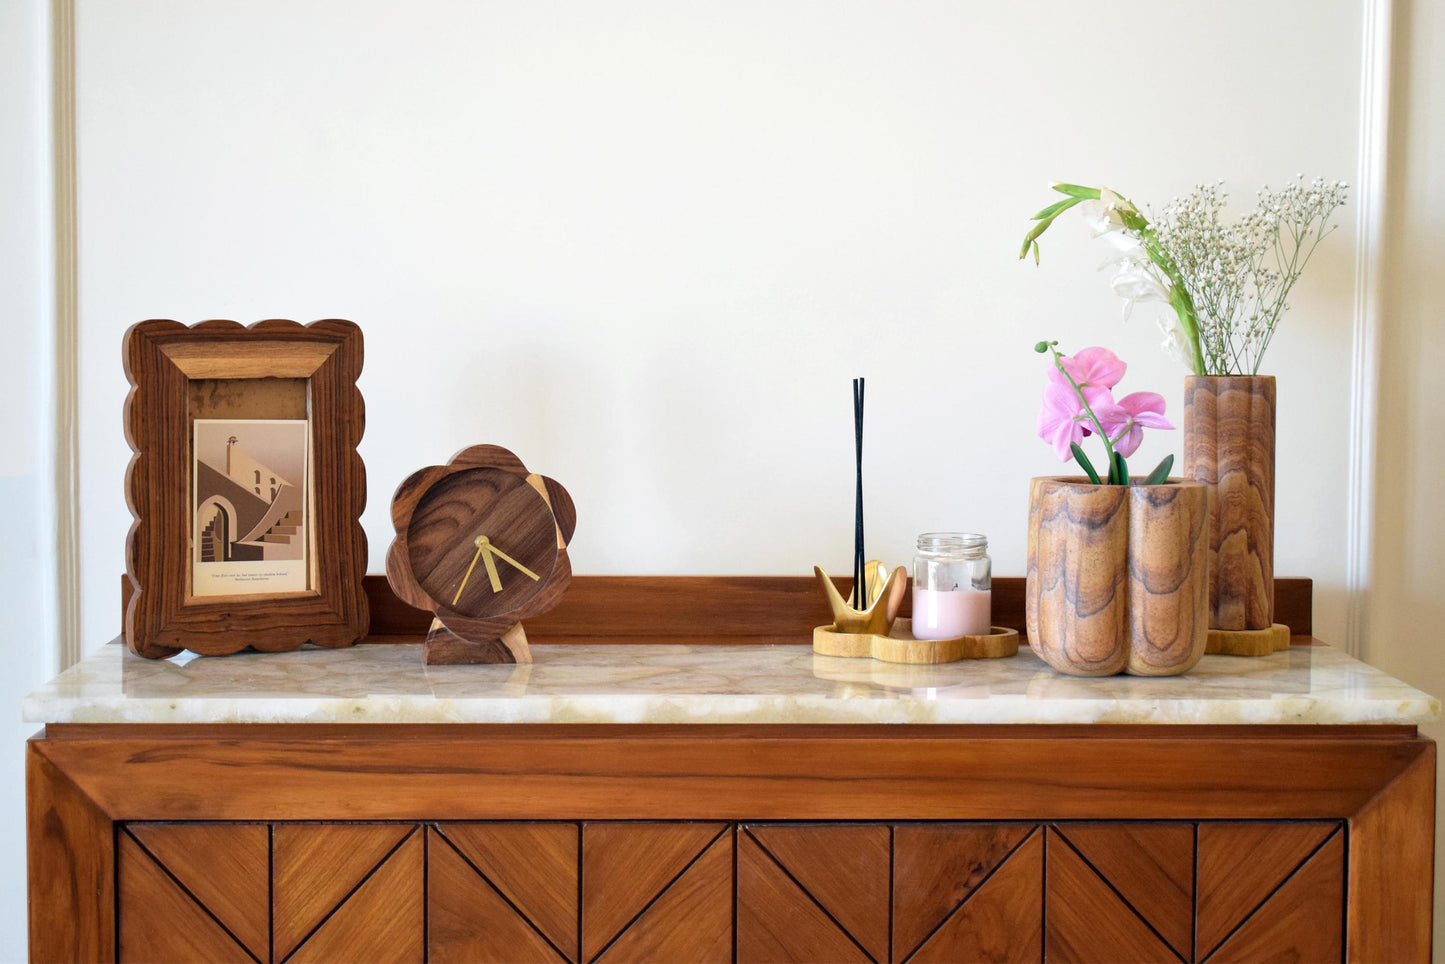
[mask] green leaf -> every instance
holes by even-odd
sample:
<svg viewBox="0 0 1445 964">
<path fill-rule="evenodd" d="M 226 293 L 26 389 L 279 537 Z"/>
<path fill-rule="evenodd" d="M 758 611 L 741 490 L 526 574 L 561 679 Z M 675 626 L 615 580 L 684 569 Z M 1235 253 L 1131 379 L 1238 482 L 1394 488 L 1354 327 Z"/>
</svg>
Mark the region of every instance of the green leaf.
<svg viewBox="0 0 1445 964">
<path fill-rule="evenodd" d="M 1174 460 L 1173 453 L 1167 455 L 1153 470 L 1148 476 L 1143 484 L 1148 485 L 1155 485 L 1162 484 L 1168 477 L 1172 468 Z"/>
<path fill-rule="evenodd" d="M 1025 238 L 1019 255 L 1020 259 L 1024 258 L 1032 247 L 1036 263 L 1038 262 L 1038 248 L 1036 239 L 1042 235 L 1062 212 L 1079 203 L 1079 199 L 1070 197 L 1046 208 L 1033 217 L 1036 222 L 1027 234 Z"/>
<path fill-rule="evenodd" d="M 1055 182 L 1051 187 L 1054 191 L 1080 199 L 1099 199 L 1101 195 L 1100 189 L 1096 187 L 1089 187 L 1059 182 Z"/>
<path fill-rule="evenodd" d="M 1071 449 L 1073 456 L 1089 478 L 1093 484 L 1101 484 L 1099 476 L 1085 453 L 1078 443 L 1071 443 Z"/>
<path fill-rule="evenodd" d="M 1079 203 L 1079 199 L 1070 197 L 1056 202 L 1043 209 L 1032 217 L 1032 220 L 1041 220 L 1053 217 L 1065 210 Z"/>
<path fill-rule="evenodd" d="M 1123 456 L 1116 451 L 1113 454 L 1113 458 L 1110 473 L 1110 483 L 1120 485 L 1128 485 L 1130 481 L 1127 464 Z"/>
</svg>

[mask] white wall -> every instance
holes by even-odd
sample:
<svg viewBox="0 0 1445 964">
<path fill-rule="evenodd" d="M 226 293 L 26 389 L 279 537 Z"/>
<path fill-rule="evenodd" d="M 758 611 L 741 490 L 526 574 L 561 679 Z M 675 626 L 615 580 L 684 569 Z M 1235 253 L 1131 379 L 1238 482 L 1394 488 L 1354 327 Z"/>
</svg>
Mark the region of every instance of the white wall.
<svg viewBox="0 0 1445 964">
<path fill-rule="evenodd" d="M 920 530 L 969 527 L 989 534 L 998 573 L 1022 572 L 1027 478 L 1060 468 L 1032 431 L 1044 364 L 1030 345 L 1049 336 L 1072 348 L 1108 343 L 1132 364 L 1126 388 L 1163 391 L 1178 417 L 1183 374 L 1161 355 L 1149 322 L 1119 323 L 1120 306 L 1095 268 L 1105 254 L 1071 218 L 1046 239 L 1042 269 L 1015 261 L 1018 241 L 1054 178 L 1101 182 L 1157 203 L 1203 179 L 1227 176 L 1241 197 L 1297 173 L 1354 176 L 1360 4 L 1354 0 L 964 4 L 950 2 L 558 3 L 80 0 L 78 30 L 84 638 L 95 647 L 116 633 L 124 535 L 121 332 L 139 318 L 351 317 L 366 331 L 368 529 L 376 571 L 391 537 L 387 507 L 398 480 L 472 442 L 502 442 L 570 487 L 580 513 L 572 560 L 580 573 L 806 573 L 814 562 L 847 570 L 852 518 L 850 377 L 868 376 L 867 494 L 870 554 L 902 563 Z M 1317 578 L 1320 635 L 1342 639 L 1343 526 L 1352 246 L 1348 225 L 1319 252 L 1269 362 L 1280 378 L 1279 573 Z M 1177 434 L 1147 443 L 1141 462 L 1181 448 Z"/>
<path fill-rule="evenodd" d="M 1363 659 L 1435 695 L 1445 694 L 1445 655 L 1441 627 L 1445 625 L 1445 568 L 1440 559 L 1445 526 L 1445 507 L 1440 500 L 1439 481 L 1445 474 L 1445 403 L 1445 326 L 1442 322 L 1445 283 L 1440 270 L 1445 251 L 1445 75 L 1437 66 L 1445 44 L 1445 8 L 1433 0 L 1397 0 L 1389 175 L 1387 300 L 1381 342 L 1382 375 L 1377 430 L 1375 549 Z M 1436 921 L 1435 956 L 1445 960 L 1445 928 L 1440 924 L 1445 903 L 1445 855 L 1441 849 L 1445 798 L 1437 785 Z M 1445 726 L 1422 727 L 1423 734 L 1439 741 L 1445 737 Z"/>
<path fill-rule="evenodd" d="M 14 0 L 0 4 L 0 329 L 6 341 L 0 360 L 0 538 L 0 609 L 4 613 L 5 631 L 0 640 L 0 705 L 9 709 L 0 722 L 0 854 L 0 962 L 25 958 L 26 911 L 24 741 L 39 728 L 20 721 L 19 701 L 56 672 L 53 529 L 51 365 L 50 156 L 49 74 L 47 4 L 42 0 Z"/>
</svg>

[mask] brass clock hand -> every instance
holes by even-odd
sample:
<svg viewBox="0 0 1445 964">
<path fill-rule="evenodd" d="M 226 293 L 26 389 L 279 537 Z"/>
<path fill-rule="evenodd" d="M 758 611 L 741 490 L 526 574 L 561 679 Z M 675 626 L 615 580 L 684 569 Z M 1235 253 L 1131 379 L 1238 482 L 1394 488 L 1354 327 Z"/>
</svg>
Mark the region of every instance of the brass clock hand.
<svg viewBox="0 0 1445 964">
<path fill-rule="evenodd" d="M 535 573 L 493 545 L 489 545 L 489 553 L 494 554 L 520 571 L 534 581 L 538 581 L 541 578 Z"/>
<path fill-rule="evenodd" d="M 483 553 L 483 560 L 493 592 L 498 593 L 503 589 L 492 555 L 495 550 L 486 537 L 478 537 L 479 552 Z"/>
<path fill-rule="evenodd" d="M 484 542 L 480 537 L 476 542 L 477 550 L 455 594 L 451 604 L 456 605 L 473 571 L 478 560 L 482 555 Z"/>
</svg>

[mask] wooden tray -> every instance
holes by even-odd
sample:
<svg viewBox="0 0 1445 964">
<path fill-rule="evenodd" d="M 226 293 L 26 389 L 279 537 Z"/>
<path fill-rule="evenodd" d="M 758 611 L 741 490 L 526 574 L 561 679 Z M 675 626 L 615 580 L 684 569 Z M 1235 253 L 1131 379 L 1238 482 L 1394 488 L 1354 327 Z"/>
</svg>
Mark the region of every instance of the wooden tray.
<svg viewBox="0 0 1445 964">
<path fill-rule="evenodd" d="M 820 655 L 847 657 L 870 657 L 887 662 L 913 664 L 937 664 L 969 659 L 1003 658 L 1015 655 L 1019 644 L 1018 630 L 995 626 L 990 635 L 968 635 L 942 640 L 916 640 L 911 633 L 911 618 L 898 618 L 887 636 L 867 633 L 848 634 L 835 631 L 831 625 L 816 627 L 813 632 L 813 650 Z"/>
</svg>

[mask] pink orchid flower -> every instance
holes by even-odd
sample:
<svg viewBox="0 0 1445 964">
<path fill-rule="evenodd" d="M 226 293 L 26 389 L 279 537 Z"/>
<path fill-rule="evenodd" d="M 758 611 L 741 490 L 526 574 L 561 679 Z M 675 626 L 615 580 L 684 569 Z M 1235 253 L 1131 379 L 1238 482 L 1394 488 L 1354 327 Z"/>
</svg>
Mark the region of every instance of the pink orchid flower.
<svg viewBox="0 0 1445 964">
<path fill-rule="evenodd" d="M 1080 442 L 1091 433 L 1091 424 L 1078 395 L 1066 380 L 1050 378 L 1046 383 L 1043 396 L 1043 406 L 1038 417 L 1037 430 L 1038 436 L 1050 444 L 1061 461 L 1067 461 L 1072 457 L 1071 445 Z M 1101 404 L 1114 404 L 1107 389 L 1089 389 L 1085 392 L 1091 407 Z"/>
<path fill-rule="evenodd" d="M 1073 355 L 1061 357 L 1061 364 L 1081 389 L 1113 389 L 1122 379 L 1128 366 L 1112 352 L 1102 347 L 1090 347 L 1081 350 Z M 1050 376 L 1057 379 L 1067 386 L 1067 380 L 1055 369 L 1051 369 Z M 1095 403 L 1090 399 L 1091 406 Z"/>
<path fill-rule="evenodd" d="M 1165 401 L 1161 394 L 1150 392 L 1135 392 L 1115 402 L 1111 400 L 1097 402 L 1090 398 L 1090 404 L 1101 425 L 1112 441 L 1113 450 L 1125 458 L 1131 457 L 1143 441 L 1143 428 L 1166 429 L 1175 428 L 1163 416 L 1165 409 Z"/>
</svg>

